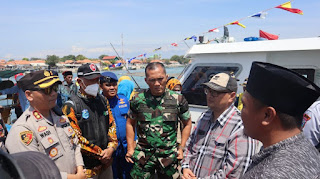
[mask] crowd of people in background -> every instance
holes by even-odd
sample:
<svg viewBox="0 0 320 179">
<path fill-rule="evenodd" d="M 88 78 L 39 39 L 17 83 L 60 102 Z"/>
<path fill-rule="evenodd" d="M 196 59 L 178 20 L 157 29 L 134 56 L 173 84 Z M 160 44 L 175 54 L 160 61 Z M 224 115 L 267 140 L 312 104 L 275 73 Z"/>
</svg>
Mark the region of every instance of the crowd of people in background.
<svg viewBox="0 0 320 179">
<path fill-rule="evenodd" d="M 203 178 L 207 179 L 230 178 L 320 178 L 320 106 L 317 100 L 320 95 L 320 88 L 312 82 L 291 70 L 269 63 L 253 62 L 251 68 L 249 77 L 241 84 L 243 92 L 238 94 L 237 80 L 232 73 L 224 72 L 215 74 L 206 82 L 202 84 L 203 92 L 206 96 L 208 108 L 197 120 L 193 130 L 189 105 L 182 93 L 183 86 L 178 79 L 168 76 L 162 63 L 155 62 L 147 65 L 145 69 L 145 80 L 149 89 L 136 91 L 134 82 L 127 76 L 119 77 L 111 72 L 101 72 L 95 64 L 84 64 L 78 68 L 75 80 L 72 71 L 66 71 L 62 73 L 64 80 L 60 81 L 57 73 L 48 69 L 14 76 L 17 84 L 10 88 L 0 91 L 0 94 L 18 94 L 19 107 L 16 111 L 18 119 L 14 123 L 9 132 L 5 126 L 6 120 L 0 119 L 0 149 L 1 173 L 15 179 L 22 176 L 26 178 L 87 178 L 142 179 L 157 178 L 161 179 L 178 178 L 188 179 Z M 34 164 L 26 168 L 25 162 Z"/>
</svg>

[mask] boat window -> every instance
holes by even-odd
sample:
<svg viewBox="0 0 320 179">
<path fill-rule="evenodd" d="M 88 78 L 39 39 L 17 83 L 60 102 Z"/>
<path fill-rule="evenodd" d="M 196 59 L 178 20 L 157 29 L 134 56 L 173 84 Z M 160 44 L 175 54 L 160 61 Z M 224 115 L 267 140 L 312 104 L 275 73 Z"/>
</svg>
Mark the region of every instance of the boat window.
<svg viewBox="0 0 320 179">
<path fill-rule="evenodd" d="M 203 87 L 201 84 L 207 82 L 211 79 L 211 77 L 218 73 L 223 72 L 232 72 L 236 75 L 240 72 L 241 68 L 241 64 L 232 64 L 234 65 L 208 66 L 209 65 L 203 66 L 198 66 L 193 69 L 192 73 L 191 73 L 183 84 L 182 90 L 182 94 L 184 95 L 187 100 L 189 104 L 206 106 L 207 104 L 206 99 L 206 95 L 204 94 Z"/>
<path fill-rule="evenodd" d="M 313 82 L 315 82 L 315 69 L 291 69 L 291 70 L 296 72 L 307 78 Z"/>
</svg>

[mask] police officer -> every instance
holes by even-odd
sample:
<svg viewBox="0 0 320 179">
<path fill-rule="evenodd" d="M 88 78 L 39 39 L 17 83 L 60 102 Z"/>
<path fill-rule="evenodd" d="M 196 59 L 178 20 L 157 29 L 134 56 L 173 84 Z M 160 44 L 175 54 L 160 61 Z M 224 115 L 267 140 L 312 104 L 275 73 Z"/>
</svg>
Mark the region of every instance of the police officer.
<svg viewBox="0 0 320 179">
<path fill-rule="evenodd" d="M 95 178 L 112 178 L 112 169 L 111 165 L 112 161 L 112 153 L 116 150 L 118 143 L 116 133 L 116 127 L 109 105 L 103 96 L 99 94 L 99 78 L 101 75 L 99 70 L 96 65 L 87 63 L 79 67 L 77 73 L 78 77 L 77 81 L 80 87 L 79 91 L 77 93 L 70 96 L 70 100 L 66 102 L 62 110 L 65 115 L 67 115 L 80 140 L 78 141 L 81 145 L 83 158 L 86 170 L 87 176 Z"/>
<path fill-rule="evenodd" d="M 125 156 L 127 151 L 126 128 L 127 115 L 130 107 L 127 97 L 121 94 L 117 94 L 118 86 L 117 82 L 118 82 L 117 76 L 111 72 L 103 72 L 100 81 L 100 86 L 102 90 L 102 94 L 106 97 L 109 102 L 113 117 L 114 117 L 116 124 L 118 144 L 117 150 L 114 153 L 113 158 L 113 162 L 112 166 L 114 179 L 118 179 L 121 178 L 126 179 L 130 178 L 130 172 L 132 168 L 133 164 L 126 161 Z"/>
<path fill-rule="evenodd" d="M 153 178 L 156 169 L 159 178 L 179 178 L 179 173 L 177 168 L 178 164 L 178 159 L 183 159 L 183 149 L 186 145 L 186 141 L 190 134 L 191 126 L 192 125 L 187 101 L 182 95 L 174 92 L 166 88 L 167 75 L 163 63 L 151 63 L 146 66 L 145 71 L 146 76 L 145 80 L 149 87 L 146 91 L 136 95 L 130 103 L 129 117 L 127 121 L 127 133 L 128 151 L 126 155 L 126 160 L 130 162 L 135 162 L 130 175 L 134 178 Z M 182 137 L 180 146 L 177 145 L 177 128 L 178 118 L 182 121 L 185 126 L 182 132 Z M 137 123 L 138 142 L 136 148 L 134 144 L 134 130 Z"/>
<path fill-rule="evenodd" d="M 41 70 L 25 75 L 20 81 L 21 87 L 25 93 L 26 97 L 30 103 L 30 106 L 13 125 L 7 138 L 5 145 L 10 153 L 15 153 L 25 151 L 39 151 L 49 156 L 55 163 L 59 169 L 63 178 L 86 178 L 83 168 L 83 162 L 79 145 L 77 145 L 78 138 L 76 136 L 74 131 L 70 125 L 69 120 L 64 116 L 59 116 L 52 111 L 56 103 L 58 86 L 61 82 L 58 76 L 54 76 L 51 71 Z"/>
</svg>

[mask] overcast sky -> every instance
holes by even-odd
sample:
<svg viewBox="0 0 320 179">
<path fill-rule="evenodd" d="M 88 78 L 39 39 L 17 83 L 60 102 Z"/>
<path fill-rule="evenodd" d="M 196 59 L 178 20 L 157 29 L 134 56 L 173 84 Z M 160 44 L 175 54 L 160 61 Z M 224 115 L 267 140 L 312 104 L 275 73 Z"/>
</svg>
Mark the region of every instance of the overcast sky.
<svg viewBox="0 0 320 179">
<path fill-rule="evenodd" d="M 124 58 L 130 58 L 145 53 L 153 55 L 152 50 L 162 46 L 162 51 L 156 51 L 166 59 L 174 54 L 181 55 L 186 54 L 188 47 L 181 41 L 185 38 L 194 35 L 198 35 L 211 29 L 276 6 L 286 2 L 285 0 L 171 0 L 52 0 L 1 0 L 0 15 L 0 59 L 17 59 L 36 57 L 44 58 L 48 55 L 55 55 L 62 56 L 71 54 L 76 55 L 81 54 L 91 58 L 98 58 L 100 54 L 116 55 L 109 43 L 112 43 L 121 55 L 121 34 L 123 34 L 124 49 Z M 240 22 L 248 27 L 244 29 L 239 26 L 229 26 L 230 36 L 236 37 L 236 41 L 243 41 L 243 38 L 250 36 L 258 36 L 259 29 L 275 34 L 280 35 L 280 39 L 311 37 L 320 36 L 320 0 L 294 0 L 291 7 L 303 10 L 304 15 L 295 14 L 279 9 L 273 9 L 269 11 L 265 19 L 250 18 Z M 223 32 L 218 33 L 209 33 L 209 39 L 222 36 Z M 174 42 L 179 43 L 178 47 L 169 46 Z M 187 45 L 192 46 L 194 42 L 189 40 Z"/>
</svg>

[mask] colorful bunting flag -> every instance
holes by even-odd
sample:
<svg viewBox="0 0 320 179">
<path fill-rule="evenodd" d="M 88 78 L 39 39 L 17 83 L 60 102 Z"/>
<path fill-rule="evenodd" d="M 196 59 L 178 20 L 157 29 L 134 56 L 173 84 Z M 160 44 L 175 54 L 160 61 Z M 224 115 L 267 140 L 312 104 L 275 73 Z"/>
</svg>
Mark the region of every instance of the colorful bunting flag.
<svg viewBox="0 0 320 179">
<path fill-rule="evenodd" d="M 156 49 L 152 52 L 154 52 L 160 50 L 161 50 L 162 47 L 160 47 Z"/>
<path fill-rule="evenodd" d="M 170 45 L 177 47 L 179 45 L 177 43 L 173 43 Z"/>
<path fill-rule="evenodd" d="M 302 15 L 303 15 L 303 11 L 299 9 L 292 8 L 291 6 L 291 2 L 289 1 L 287 2 L 275 7 L 275 8 L 279 8 L 290 12 L 295 13 Z"/>
<path fill-rule="evenodd" d="M 109 65 L 109 68 L 120 67 L 121 65 L 121 63 L 119 63 L 115 64 Z"/>
<path fill-rule="evenodd" d="M 259 30 L 259 33 L 261 38 L 265 38 L 269 40 L 278 40 L 279 36 L 265 32 L 261 30 Z"/>
<path fill-rule="evenodd" d="M 246 26 L 240 23 L 238 22 L 240 21 L 236 21 L 232 22 L 226 25 L 238 25 L 244 28 L 246 28 Z"/>
<path fill-rule="evenodd" d="M 266 18 L 267 12 L 261 12 L 256 14 L 255 14 L 251 16 L 248 17 L 252 17 L 264 19 Z"/>
<path fill-rule="evenodd" d="M 132 60 L 137 58 L 135 57 L 132 58 L 128 60 L 128 63 L 131 63 Z"/>
<path fill-rule="evenodd" d="M 213 29 L 211 29 L 207 32 L 217 32 L 215 33 L 219 32 L 219 29 L 215 28 Z"/>
<path fill-rule="evenodd" d="M 142 56 L 146 57 L 146 53 L 140 55 L 137 57 L 142 57 Z"/>
<path fill-rule="evenodd" d="M 197 38 L 194 34 L 193 36 L 185 38 L 184 40 L 187 40 L 194 39 L 195 43 L 197 39 Z"/>
</svg>

